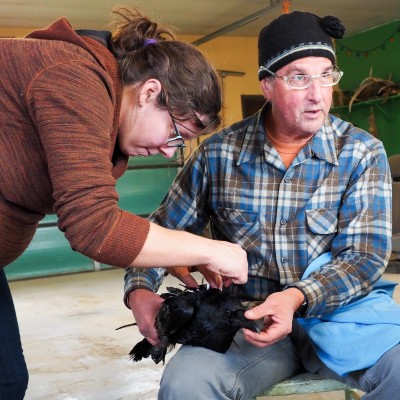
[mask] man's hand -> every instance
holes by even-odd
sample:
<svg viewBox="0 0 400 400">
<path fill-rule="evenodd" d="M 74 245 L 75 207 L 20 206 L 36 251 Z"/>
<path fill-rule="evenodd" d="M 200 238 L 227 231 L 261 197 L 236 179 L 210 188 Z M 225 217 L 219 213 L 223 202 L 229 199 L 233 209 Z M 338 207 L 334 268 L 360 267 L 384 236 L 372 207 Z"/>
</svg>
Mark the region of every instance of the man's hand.
<svg viewBox="0 0 400 400">
<path fill-rule="evenodd" d="M 209 284 L 211 288 L 222 288 L 222 277 L 219 275 L 211 271 L 204 266 L 200 266 L 196 267 L 171 267 L 166 269 L 170 274 L 178 279 L 186 286 L 190 288 L 198 288 L 198 283 L 191 273 L 197 271 L 201 273 Z"/>
<path fill-rule="evenodd" d="M 302 292 L 294 287 L 289 289 L 271 294 L 263 303 L 246 312 L 245 317 L 252 320 L 256 320 L 264 318 L 264 324 L 260 334 L 258 334 L 246 329 L 243 330 L 246 340 L 253 345 L 260 347 L 266 347 L 282 339 L 292 332 L 292 327 L 293 315 L 304 300 L 304 296 Z"/>
<path fill-rule="evenodd" d="M 152 345 L 157 344 L 159 340 L 157 332 L 154 326 L 156 315 L 163 300 L 160 296 L 146 289 L 136 289 L 129 294 L 128 302 L 140 332 Z"/>
</svg>

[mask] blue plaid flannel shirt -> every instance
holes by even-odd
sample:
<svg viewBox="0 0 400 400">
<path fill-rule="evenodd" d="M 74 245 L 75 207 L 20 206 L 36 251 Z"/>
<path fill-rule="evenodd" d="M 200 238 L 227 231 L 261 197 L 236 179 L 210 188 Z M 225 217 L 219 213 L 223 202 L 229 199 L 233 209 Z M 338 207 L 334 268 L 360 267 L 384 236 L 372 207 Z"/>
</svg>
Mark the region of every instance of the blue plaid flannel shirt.
<svg viewBox="0 0 400 400">
<path fill-rule="evenodd" d="M 244 300 L 263 300 L 271 292 L 294 286 L 302 290 L 308 301 L 306 317 L 321 316 L 369 293 L 373 284 L 380 278 L 389 260 L 391 249 L 391 178 L 386 153 L 381 142 L 366 132 L 330 114 L 323 126 L 299 153 L 290 166 L 286 168 L 277 152 L 265 136 L 264 119 L 266 105 L 259 113 L 228 127 L 210 137 L 202 143 L 176 178 L 160 207 L 148 218 L 161 226 L 201 234 L 208 223 L 214 238 L 240 244 L 248 252 L 249 280 L 245 285 L 231 285 L 229 289 Z M 129 292 L 137 288 L 145 288 L 156 292 L 165 274 L 164 268 L 128 268 L 125 275 L 125 305 Z M 300 280 L 308 265 L 320 255 L 330 250 L 334 258 L 305 280 Z"/>
</svg>

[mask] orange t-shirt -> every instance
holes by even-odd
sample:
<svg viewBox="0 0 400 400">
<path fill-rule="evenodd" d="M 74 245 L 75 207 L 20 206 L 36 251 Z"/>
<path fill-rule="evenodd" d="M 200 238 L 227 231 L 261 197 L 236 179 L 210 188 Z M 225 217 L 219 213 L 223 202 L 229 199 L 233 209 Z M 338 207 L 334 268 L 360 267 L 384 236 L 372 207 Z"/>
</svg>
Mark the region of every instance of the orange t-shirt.
<svg viewBox="0 0 400 400">
<path fill-rule="evenodd" d="M 270 141 L 274 147 L 277 151 L 286 167 L 288 168 L 301 149 L 306 145 L 310 138 L 299 141 L 293 142 L 284 142 L 280 141 L 273 136 L 267 132 L 267 136 Z"/>
</svg>

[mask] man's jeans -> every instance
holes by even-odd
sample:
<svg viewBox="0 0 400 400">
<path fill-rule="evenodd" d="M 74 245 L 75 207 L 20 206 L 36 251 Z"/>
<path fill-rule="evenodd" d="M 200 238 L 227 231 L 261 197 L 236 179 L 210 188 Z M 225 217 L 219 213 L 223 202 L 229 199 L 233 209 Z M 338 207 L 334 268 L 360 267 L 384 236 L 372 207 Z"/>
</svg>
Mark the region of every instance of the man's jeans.
<svg viewBox="0 0 400 400">
<path fill-rule="evenodd" d="M 400 344 L 393 348 L 381 357 L 379 361 L 369 369 L 353 373 L 346 377 L 340 377 L 326 367 L 318 358 L 305 332 L 295 321 L 291 335 L 271 346 L 264 348 L 255 347 L 246 342 L 241 332 L 236 335 L 235 342 L 224 355 L 204 348 L 188 346 L 182 346 L 167 364 L 160 384 L 159 400 L 174 400 L 178 399 L 205 400 L 213 399 L 224 400 L 232 399 L 239 400 L 249 399 L 265 391 L 276 383 L 299 372 L 307 371 L 342 381 L 367 393 L 362 400 L 393 400 L 398 398 L 400 391 L 400 380 L 398 376 L 400 369 Z"/>
<path fill-rule="evenodd" d="M 25 362 L 22 349 L 19 332 L 14 305 L 4 270 L 0 268 L 0 400 L 20 400 L 24 398 L 25 393 L 28 383 L 28 373 Z"/>
</svg>

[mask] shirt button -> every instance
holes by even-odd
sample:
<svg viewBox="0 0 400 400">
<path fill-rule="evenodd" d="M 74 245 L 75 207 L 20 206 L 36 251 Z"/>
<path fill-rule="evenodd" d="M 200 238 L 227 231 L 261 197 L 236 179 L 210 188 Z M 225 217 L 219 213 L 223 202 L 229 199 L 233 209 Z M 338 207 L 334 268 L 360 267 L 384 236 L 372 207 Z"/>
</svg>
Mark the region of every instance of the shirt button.
<svg viewBox="0 0 400 400">
<path fill-rule="evenodd" d="M 287 222 L 288 221 L 284 219 L 283 218 L 280 222 L 281 225 L 285 225 Z"/>
<path fill-rule="evenodd" d="M 281 263 L 283 264 L 287 263 L 287 258 L 283 257 L 281 259 Z"/>
<path fill-rule="evenodd" d="M 285 177 L 284 180 L 285 183 L 289 183 L 291 180 L 291 178 L 289 177 Z"/>
</svg>

